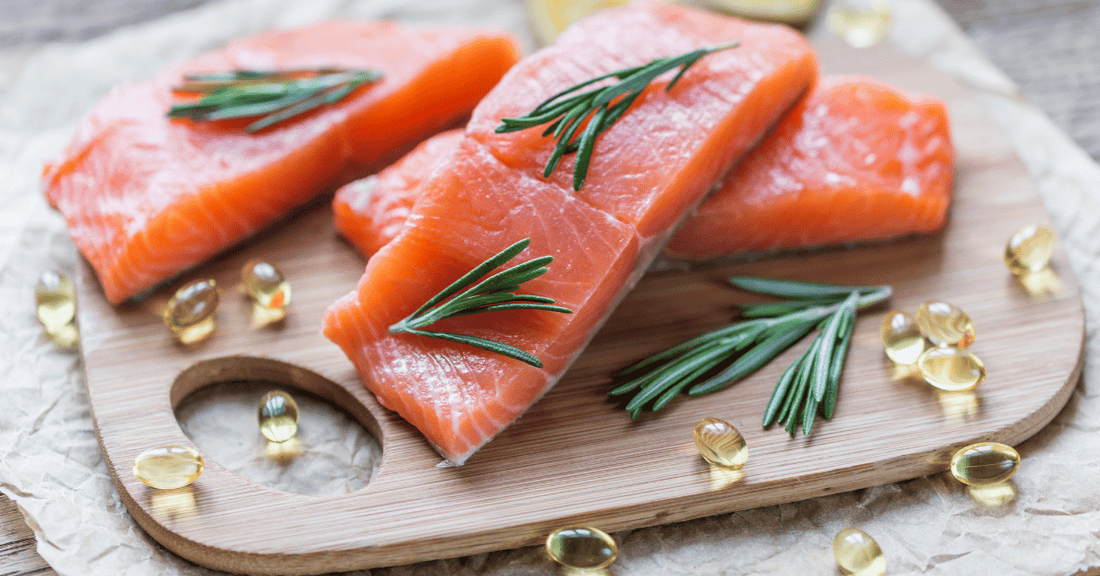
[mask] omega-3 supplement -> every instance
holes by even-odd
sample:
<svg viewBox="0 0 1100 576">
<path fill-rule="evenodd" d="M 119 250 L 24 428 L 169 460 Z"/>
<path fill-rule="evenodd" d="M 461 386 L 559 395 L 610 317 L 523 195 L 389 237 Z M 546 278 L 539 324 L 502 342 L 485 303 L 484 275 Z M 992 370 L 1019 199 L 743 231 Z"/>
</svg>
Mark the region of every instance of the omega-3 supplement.
<svg viewBox="0 0 1100 576">
<path fill-rule="evenodd" d="M 1055 233 L 1047 226 L 1030 224 L 1021 228 L 1011 237 L 1006 246 L 1004 258 L 1005 264 L 1014 274 L 1021 275 L 1039 271 L 1047 267 L 1052 256 L 1055 246 Z"/>
<path fill-rule="evenodd" d="M 741 468 L 746 464 L 748 456 L 748 450 L 746 442 L 740 432 L 730 424 L 717 418 L 704 418 L 698 422 L 693 431 L 693 437 L 700 454 L 710 463 L 725 469 L 736 470 Z"/>
<path fill-rule="evenodd" d="M 993 442 L 982 442 L 967 446 L 956 452 L 951 461 L 951 472 L 954 477 L 965 484 L 975 486 L 984 486 L 1004 482 L 1013 476 L 1019 467 L 1020 457 L 1017 451 L 1009 445 Z"/>
<path fill-rule="evenodd" d="M 958 307 L 950 303 L 939 301 L 929 301 L 920 305 L 917 312 L 916 321 L 921 332 L 929 341 L 938 346 L 946 345 L 967 348 L 976 339 L 976 329 L 970 317 Z"/>
<path fill-rule="evenodd" d="M 135 460 L 133 466 L 133 475 L 150 487 L 161 489 L 173 489 L 189 485 L 197 479 L 202 473 L 204 468 L 203 457 L 195 450 L 188 447 L 176 445 L 170 445 L 147 450 L 141 453 Z"/>
<path fill-rule="evenodd" d="M 787 23 L 793 25 L 803 25 L 812 20 L 818 10 L 819 0 L 703 0 L 705 5 L 719 11 L 750 19 Z"/>
<path fill-rule="evenodd" d="M 888 34 L 893 20 L 892 9 L 888 3 L 879 1 L 862 7 L 839 2 L 832 5 L 826 13 L 827 24 L 830 31 L 841 38 L 852 47 L 859 48 L 868 48 L 881 42 Z"/>
<path fill-rule="evenodd" d="M 298 433 L 299 411 L 297 404 L 293 398 L 285 392 L 276 390 L 268 393 L 262 398 L 257 411 L 260 433 L 271 442 L 281 443 L 290 440 Z"/>
<path fill-rule="evenodd" d="M 242 288 L 254 301 L 264 308 L 275 309 L 284 308 L 289 305 L 291 297 L 291 290 L 289 284 L 280 270 L 273 265 L 260 259 L 252 259 L 242 267 Z"/>
<path fill-rule="evenodd" d="M 917 363 L 921 376 L 935 388 L 949 392 L 954 392 L 970 390 L 979 385 L 986 378 L 986 370 L 984 364 L 978 357 L 967 350 L 946 346 L 928 349 L 922 354 Z"/>
<path fill-rule="evenodd" d="M 618 554 L 618 548 L 613 538 L 601 530 L 590 527 L 570 527 L 556 530 L 549 535 L 546 542 L 546 550 L 551 559 L 567 567 L 582 569 L 595 569 L 607 567 L 614 562 Z"/>
<path fill-rule="evenodd" d="M 48 270 L 41 275 L 35 287 L 36 314 L 39 320 L 48 331 L 53 331 L 66 326 L 74 320 L 76 308 L 74 286 L 68 277 L 56 271 Z"/>
<path fill-rule="evenodd" d="M 219 296 L 215 281 L 210 279 L 192 281 L 180 288 L 169 302 L 163 313 L 164 322 L 180 342 L 188 344 L 202 340 L 213 333 L 215 312 L 219 302 Z"/>
<path fill-rule="evenodd" d="M 885 573 L 886 559 L 880 547 L 873 538 L 860 530 L 853 528 L 848 528 L 839 532 L 834 539 L 832 547 L 835 560 L 843 573 L 852 576 L 881 576 Z"/>
<path fill-rule="evenodd" d="M 903 365 L 910 365 L 915 363 L 925 348 L 925 340 L 914 318 L 904 311 L 895 310 L 886 314 L 881 325 L 880 332 L 886 355 L 894 362 Z"/>
</svg>

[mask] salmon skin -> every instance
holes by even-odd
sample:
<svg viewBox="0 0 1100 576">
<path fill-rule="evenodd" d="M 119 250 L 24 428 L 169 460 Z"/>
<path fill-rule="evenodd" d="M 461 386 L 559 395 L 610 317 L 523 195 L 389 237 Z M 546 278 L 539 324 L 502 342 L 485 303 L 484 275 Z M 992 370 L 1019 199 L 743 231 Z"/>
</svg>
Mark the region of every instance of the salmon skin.
<svg viewBox="0 0 1100 576">
<path fill-rule="evenodd" d="M 912 95 L 866 77 L 827 77 L 822 81 L 728 177 L 724 185 L 706 200 L 685 227 L 669 243 L 665 251 L 672 257 L 697 260 L 744 253 L 842 244 L 938 231 L 944 224 L 952 195 L 954 156 L 946 107 L 936 97 Z"/>
<path fill-rule="evenodd" d="M 827 77 L 797 107 L 786 114 L 771 136 L 751 151 L 726 179 L 724 186 L 709 196 L 666 246 L 667 255 L 684 259 L 705 259 L 767 250 L 815 247 L 938 231 L 944 224 L 951 197 L 954 158 L 946 109 L 942 102 L 930 96 L 910 96 L 879 81 L 863 77 Z M 398 234 L 419 193 L 417 187 L 430 170 L 459 144 L 457 132 L 448 132 L 425 141 L 417 150 L 381 172 L 378 177 L 349 184 L 338 192 L 333 203 L 337 228 L 367 258 Z"/>
<path fill-rule="evenodd" d="M 271 32 L 231 43 L 220 51 L 201 55 L 146 82 L 118 87 L 93 108 L 60 158 L 43 170 L 46 199 L 65 216 L 73 241 L 94 268 L 109 302 L 116 304 L 220 252 L 316 196 L 328 186 L 369 173 L 425 137 L 462 120 L 520 57 L 515 40 L 507 34 L 470 29 L 442 28 L 407 29 L 392 23 L 333 21 L 293 30 Z M 165 117 L 173 101 L 172 87 L 179 84 L 184 74 L 249 69 L 271 70 L 342 67 L 381 71 L 381 80 L 359 88 L 341 101 L 252 135 L 242 130 L 252 119 L 199 123 Z"/>
<path fill-rule="evenodd" d="M 812 84 L 818 72 L 814 52 L 802 37 L 787 27 L 749 23 L 668 4 L 641 3 L 602 12 L 569 28 L 553 44 L 518 63 L 475 109 L 457 148 L 420 183 L 420 196 L 400 234 L 371 257 L 356 289 L 335 302 L 325 313 L 323 333 L 342 348 L 379 401 L 411 422 L 450 463 L 460 464 L 520 415 L 562 376 L 616 305 L 645 270 L 676 227 L 747 148 Z M 540 128 L 504 134 L 494 132 L 503 117 L 519 117 L 559 90 L 608 72 L 736 40 L 742 46 L 702 57 L 669 92 L 664 87 L 673 74 L 654 80 L 623 117 L 598 137 L 584 187 L 573 192 L 571 156 L 547 179 L 541 173 L 555 143 Z M 543 369 L 466 345 L 405 333 L 389 334 L 387 329 L 474 267 L 524 237 L 531 239 L 530 247 L 508 265 L 546 255 L 554 256 L 548 273 L 524 284 L 523 291 L 552 298 L 574 314 L 529 310 L 495 311 L 439 321 L 431 329 L 489 338 L 530 352 L 544 364 Z"/>
</svg>

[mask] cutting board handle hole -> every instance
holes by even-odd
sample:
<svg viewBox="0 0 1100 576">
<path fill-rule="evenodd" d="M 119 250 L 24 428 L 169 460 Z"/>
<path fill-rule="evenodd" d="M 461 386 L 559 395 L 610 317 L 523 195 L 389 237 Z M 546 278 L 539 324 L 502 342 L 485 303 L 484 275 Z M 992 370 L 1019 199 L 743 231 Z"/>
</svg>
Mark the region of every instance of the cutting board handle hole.
<svg viewBox="0 0 1100 576">
<path fill-rule="evenodd" d="M 312 371 L 272 359 L 234 356 L 203 361 L 188 368 L 176 378 L 171 391 L 173 410 L 182 430 L 208 460 L 253 482 L 285 492 L 317 496 L 332 496 L 364 489 L 377 474 L 382 458 L 381 435 L 377 421 L 372 414 L 341 387 Z M 269 442 L 260 434 L 257 413 L 262 396 L 273 390 L 283 390 L 295 399 L 300 412 L 298 434 L 284 443 Z"/>
</svg>

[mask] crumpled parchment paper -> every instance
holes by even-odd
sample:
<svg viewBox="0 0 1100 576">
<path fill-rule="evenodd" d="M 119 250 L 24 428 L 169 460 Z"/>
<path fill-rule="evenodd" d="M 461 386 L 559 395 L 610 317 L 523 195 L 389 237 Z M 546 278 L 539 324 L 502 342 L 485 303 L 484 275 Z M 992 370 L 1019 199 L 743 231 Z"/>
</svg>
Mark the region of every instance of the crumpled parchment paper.
<svg viewBox="0 0 1100 576">
<path fill-rule="evenodd" d="M 50 267 L 72 274 L 77 257 L 60 218 L 48 208 L 38 191 L 42 162 L 63 149 L 82 114 L 116 83 L 150 77 L 163 66 L 242 35 L 334 17 L 393 18 L 409 22 L 463 22 L 514 30 L 533 47 L 521 1 L 448 0 L 410 4 L 400 0 L 356 2 L 333 0 L 230 0 L 116 32 L 88 42 L 0 52 L 0 308 L 0 475 L 0 490 L 17 503 L 37 537 L 39 553 L 63 576 L 208 576 L 217 574 L 182 560 L 159 547 L 129 517 L 114 490 L 96 444 L 78 355 L 55 348 L 44 336 L 34 316 L 32 289 L 40 273 Z M 1100 428 L 1100 341 L 1096 337 L 1100 303 L 1100 168 L 1037 110 L 1021 99 L 1010 81 L 983 58 L 943 12 L 928 0 L 892 0 L 897 20 L 889 41 L 956 75 L 979 92 L 1024 159 L 1050 211 L 1082 290 L 1088 325 L 1085 374 L 1064 411 L 1050 425 L 1019 448 L 1024 461 L 1014 481 L 1018 497 L 1005 507 L 983 507 L 945 474 L 816 499 L 615 534 L 622 555 L 609 572 L 620 575 L 743 574 L 836 574 L 829 545 L 835 532 L 853 525 L 873 535 L 887 554 L 889 574 L 982 575 L 1063 575 L 1100 564 L 1100 455 L 1093 436 Z M 309 450 L 324 452 L 329 460 L 293 470 L 250 459 L 254 446 L 220 446 L 219 463 L 236 458 L 244 475 L 289 490 L 337 491 L 355 489 L 369 473 L 372 451 L 368 440 L 312 429 Z M 555 573 L 541 548 L 531 548 L 355 573 L 380 575 L 520 575 Z M 182 424 L 203 449 L 237 434 L 218 429 L 216 413 L 191 406 L 180 413 Z M 229 391 L 209 405 L 252 412 L 251 391 Z M 302 484 L 300 474 L 326 477 L 324 483 Z"/>
</svg>

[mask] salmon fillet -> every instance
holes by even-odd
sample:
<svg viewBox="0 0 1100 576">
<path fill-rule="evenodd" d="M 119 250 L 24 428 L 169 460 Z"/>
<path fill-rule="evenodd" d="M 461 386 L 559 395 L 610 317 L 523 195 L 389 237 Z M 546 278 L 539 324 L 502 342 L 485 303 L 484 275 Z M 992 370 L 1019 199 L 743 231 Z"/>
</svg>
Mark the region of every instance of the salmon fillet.
<svg viewBox="0 0 1100 576">
<path fill-rule="evenodd" d="M 930 96 L 909 96 L 878 81 L 863 77 L 826 77 L 783 119 L 770 137 L 753 149 L 670 241 L 665 252 L 684 259 L 703 259 L 748 252 L 787 248 L 804 248 L 938 231 L 943 225 L 951 198 L 953 155 L 946 109 L 942 102 Z M 458 136 L 453 132 L 431 138 L 368 183 L 357 181 L 340 190 L 333 203 L 338 228 L 364 256 L 369 256 L 397 235 L 419 193 L 417 187 L 433 166 L 457 146 Z M 809 146 L 829 153 L 811 153 Z"/>
<path fill-rule="evenodd" d="M 667 4 L 643 3 L 599 13 L 566 30 L 555 43 L 516 65 L 475 109 L 464 138 L 420 184 L 420 196 L 400 234 L 371 257 L 356 289 L 333 304 L 324 317 L 324 334 L 343 349 L 380 402 L 416 426 L 447 460 L 458 465 L 515 419 L 556 382 L 659 251 L 674 228 L 736 160 L 812 83 L 816 76 L 815 53 L 801 36 L 786 27 L 750 23 Z M 604 73 L 736 40 L 741 47 L 711 54 L 698 61 L 670 92 L 664 88 L 671 74 L 652 83 L 625 116 L 599 136 L 584 187 L 573 192 L 571 156 L 547 179 L 541 173 L 554 143 L 539 128 L 504 134 L 494 133 L 501 118 L 522 115 L 559 90 Z M 547 296 L 574 311 L 571 315 L 535 310 L 510 310 L 471 315 L 438 322 L 431 329 L 484 337 L 529 351 L 543 362 L 542 369 L 473 347 L 417 335 L 388 333 L 388 329 L 470 269 L 524 237 L 531 239 L 530 247 L 509 264 L 547 255 L 555 257 L 548 273 L 524 284 L 522 291 Z"/>
<path fill-rule="evenodd" d="M 231 43 L 222 50 L 202 55 L 143 83 L 119 87 L 98 103 L 82 122 L 64 154 L 43 170 L 46 199 L 65 216 L 73 241 L 95 269 L 108 301 L 116 304 L 220 252 L 317 195 L 328 186 L 369 173 L 425 137 L 463 119 L 519 57 L 515 41 L 506 34 L 469 29 L 409 29 L 387 22 L 329 22 L 294 30 L 272 32 Z M 339 102 L 253 135 L 241 129 L 253 119 L 200 123 L 165 117 L 173 99 L 171 89 L 185 73 L 332 67 L 377 69 L 383 75 L 380 81 L 361 87 Z"/>
<path fill-rule="evenodd" d="M 865 77 L 827 77 L 820 83 L 728 177 L 724 185 L 707 199 L 685 227 L 671 240 L 665 250 L 670 256 L 687 259 L 704 259 L 747 252 L 820 246 L 889 238 L 907 234 L 936 232 L 943 226 L 951 199 L 954 157 L 946 108 L 940 100 L 927 96 L 911 96 L 882 83 Z"/>
<path fill-rule="evenodd" d="M 374 175 L 348 183 L 336 192 L 332 204 L 337 231 L 365 256 L 373 254 L 397 235 L 403 227 L 419 195 L 419 186 L 441 159 L 456 149 L 464 135 L 463 130 L 457 129 L 444 132 L 427 139 L 398 161 Z"/>
</svg>

